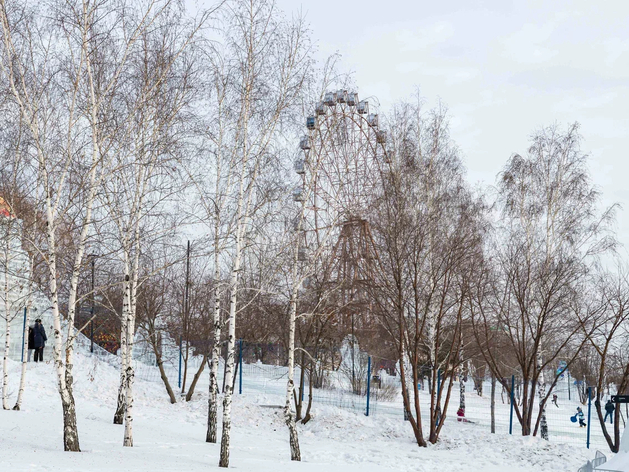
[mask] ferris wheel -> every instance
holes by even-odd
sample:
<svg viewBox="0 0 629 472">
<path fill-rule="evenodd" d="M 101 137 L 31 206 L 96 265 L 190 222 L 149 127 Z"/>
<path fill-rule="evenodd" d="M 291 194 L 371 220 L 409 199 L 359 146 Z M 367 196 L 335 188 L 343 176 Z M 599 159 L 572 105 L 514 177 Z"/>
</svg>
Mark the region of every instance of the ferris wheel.
<svg viewBox="0 0 629 472">
<path fill-rule="evenodd" d="M 325 254 L 313 278 L 320 287 L 334 287 L 336 304 L 339 308 L 340 322 L 344 319 L 352 331 L 361 324 L 369 324 L 364 314 L 371 312 L 367 287 L 371 284 L 373 262 L 377 256 L 369 225 L 370 211 L 375 199 L 382 191 L 382 172 L 390 163 L 387 148 L 387 132 L 380 129 L 378 114 L 371 111 L 367 100 L 359 100 L 357 93 L 339 90 L 326 93 L 306 122 L 307 134 L 300 139 L 300 158 L 295 161 L 295 171 L 301 176 L 302 184 L 294 192 L 294 200 L 301 203 L 304 211 L 295 228 L 301 241 L 298 255 L 300 261 L 307 261 L 314 248 Z"/>
<path fill-rule="evenodd" d="M 357 93 L 344 90 L 325 93 L 324 99 L 317 104 L 313 114 L 306 119 L 307 134 L 300 139 L 300 148 L 303 154 L 295 163 L 295 170 L 302 178 L 302 186 L 295 190 L 294 197 L 296 201 L 308 200 L 307 207 L 311 213 L 313 229 L 317 230 L 333 225 L 342 225 L 347 222 L 367 218 L 371 204 L 381 188 L 380 174 L 382 167 L 388 163 L 386 147 L 387 132 L 380 129 L 378 113 L 370 113 L 368 100 L 359 100 Z"/>
</svg>

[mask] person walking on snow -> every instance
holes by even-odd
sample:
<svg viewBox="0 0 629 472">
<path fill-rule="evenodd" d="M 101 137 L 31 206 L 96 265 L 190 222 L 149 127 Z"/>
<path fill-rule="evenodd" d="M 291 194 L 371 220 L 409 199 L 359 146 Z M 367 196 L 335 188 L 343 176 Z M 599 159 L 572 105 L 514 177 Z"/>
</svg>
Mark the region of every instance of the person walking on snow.
<svg viewBox="0 0 629 472">
<path fill-rule="evenodd" d="M 576 415 L 578 419 L 579 425 L 579 427 L 586 427 L 586 424 L 584 420 L 584 414 L 581 408 L 582 407 L 577 407 L 577 411 Z"/>
<path fill-rule="evenodd" d="M 613 404 L 611 400 L 608 400 L 605 406 L 605 410 L 606 412 L 604 420 L 604 423 L 607 422 L 608 415 L 610 419 L 610 423 L 613 423 L 613 414 L 615 409 L 615 405 Z"/>
<path fill-rule="evenodd" d="M 37 361 L 43 362 L 43 352 L 47 338 L 44 327 L 41 323 L 41 319 L 38 318 L 34 327 L 33 328 L 33 337 L 34 341 L 35 357 L 34 362 L 39 362 Z"/>
<path fill-rule="evenodd" d="M 558 398 L 557 394 L 553 394 L 552 403 L 556 405 L 556 407 L 560 407 L 558 405 Z"/>
</svg>

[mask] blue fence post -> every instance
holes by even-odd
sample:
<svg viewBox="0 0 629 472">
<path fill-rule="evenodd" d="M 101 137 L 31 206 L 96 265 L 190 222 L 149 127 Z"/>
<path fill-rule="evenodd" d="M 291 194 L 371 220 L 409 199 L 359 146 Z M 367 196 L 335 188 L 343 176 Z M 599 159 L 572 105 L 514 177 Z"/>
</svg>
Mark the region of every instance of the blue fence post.
<svg viewBox="0 0 629 472">
<path fill-rule="evenodd" d="M 591 414 L 591 388 L 593 387 L 588 387 L 588 413 L 587 432 L 587 436 L 586 445 L 589 450 L 590 444 L 590 434 Z"/>
<path fill-rule="evenodd" d="M 242 377 L 243 373 L 242 372 L 243 360 L 243 356 L 242 339 L 240 339 L 239 342 L 239 394 L 242 394 Z"/>
<path fill-rule="evenodd" d="M 570 373 L 568 370 L 567 374 L 568 384 L 568 399 L 570 402 L 571 398 L 571 393 L 570 386 L 571 382 L 570 377 Z"/>
<path fill-rule="evenodd" d="M 23 328 L 22 332 L 23 336 L 22 349 L 21 358 L 21 362 L 24 362 L 24 346 L 27 341 L 25 337 L 26 327 L 26 323 L 27 309 L 25 306 L 24 311 Z"/>
<path fill-rule="evenodd" d="M 510 398 L 510 415 L 509 428 L 509 432 L 510 436 L 512 434 L 513 422 L 514 400 L 514 388 L 515 378 L 513 374 L 512 377 L 511 387 Z"/>
<path fill-rule="evenodd" d="M 180 336 L 179 351 L 179 360 L 178 379 L 178 388 L 181 388 L 181 379 L 182 359 L 182 336 Z"/>
<path fill-rule="evenodd" d="M 370 389 L 371 369 L 371 356 L 369 356 L 368 359 L 368 365 L 367 386 L 367 391 L 366 412 L 366 416 L 369 416 L 370 402 Z"/>
</svg>

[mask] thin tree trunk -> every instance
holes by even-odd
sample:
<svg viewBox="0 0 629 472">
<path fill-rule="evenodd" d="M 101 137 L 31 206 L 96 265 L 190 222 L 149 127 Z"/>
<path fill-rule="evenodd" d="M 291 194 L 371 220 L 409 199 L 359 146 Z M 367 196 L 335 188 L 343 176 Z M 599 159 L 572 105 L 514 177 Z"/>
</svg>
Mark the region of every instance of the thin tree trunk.
<svg viewBox="0 0 629 472">
<path fill-rule="evenodd" d="M 135 321 L 135 316 L 132 298 L 133 283 L 131 282 L 128 269 L 125 278 L 125 294 L 128 306 L 127 311 L 127 319 L 126 323 L 127 327 L 127 360 L 126 373 L 125 396 L 126 403 L 125 416 L 125 429 L 123 442 L 123 446 L 128 447 L 133 447 L 133 408 L 134 400 L 133 395 L 134 373 L 132 358 L 134 341 Z M 137 274 L 136 270 L 133 274 Z"/>
<path fill-rule="evenodd" d="M 10 343 L 10 324 L 8 316 L 6 320 L 5 339 L 5 344 L 3 360 L 3 369 L 2 392 L 2 401 L 3 409 L 7 410 L 9 409 L 8 398 L 8 362 Z"/>
<path fill-rule="evenodd" d="M 125 407 L 125 389 L 126 383 L 127 361 L 127 334 L 126 317 L 124 313 L 121 319 L 121 340 L 120 344 L 121 356 L 121 361 L 120 380 L 117 398 L 117 404 L 113 420 L 114 424 L 122 425 L 124 421 Z"/>
<path fill-rule="evenodd" d="M 302 421 L 302 424 L 306 424 L 311 418 L 310 411 L 311 411 L 313 392 L 313 370 L 314 366 L 311 360 L 311 367 L 309 373 L 309 397 L 306 412 Z"/>
<path fill-rule="evenodd" d="M 159 369 L 160 375 L 165 387 L 170 400 L 171 404 L 176 404 L 176 397 L 173 390 L 171 386 L 163 365 L 163 361 L 162 354 L 160 350 L 158 345 L 157 338 L 153 324 L 151 323 L 149 326 L 149 337 L 152 348 L 154 353 L 156 357 L 156 362 Z"/>
<path fill-rule="evenodd" d="M 2 403 L 3 409 L 7 410 L 9 409 L 8 398 L 8 361 L 10 345 L 11 318 L 12 320 L 10 305 L 9 275 L 10 251 L 10 232 L 7 235 L 4 257 L 4 300 L 5 337 L 5 343 L 3 357 L 2 399 Z"/>
<path fill-rule="evenodd" d="M 466 407 L 465 400 L 465 391 L 464 372 L 463 363 L 460 364 L 459 371 L 459 380 L 460 394 L 460 398 L 459 409 L 462 413 L 461 417 L 465 417 L 465 411 Z"/>
<path fill-rule="evenodd" d="M 221 333 L 220 314 L 220 293 L 218 285 L 218 279 L 220 276 L 220 272 L 218 264 L 218 252 L 216 249 L 215 254 L 215 282 L 217 285 L 215 288 L 215 298 L 213 318 L 214 337 L 213 339 L 212 354 L 210 368 L 210 373 L 208 409 L 208 425 L 206 437 L 206 442 L 212 443 L 216 443 L 217 439 L 218 396 L 218 372 L 221 347 L 220 342 Z"/>
<path fill-rule="evenodd" d="M 49 279 L 53 320 L 54 337 L 53 356 L 62 406 L 64 425 L 64 431 L 63 438 L 65 451 L 80 452 L 80 448 L 76 418 L 76 413 L 74 400 L 68 380 L 72 381 L 72 376 L 68 374 L 68 355 L 72 353 L 66 348 L 66 362 L 65 366 L 61 355 L 63 347 L 63 341 L 61 333 L 61 321 L 59 307 L 57 287 L 56 244 L 54 230 L 54 221 L 51 197 L 48 193 L 46 200 L 47 226 L 48 259 Z M 73 318 L 69 318 L 68 323 L 68 344 L 72 343 Z M 85 219 L 89 222 L 91 206 Z M 71 296 L 75 285 L 71 284 Z M 72 302 L 69 309 L 73 314 Z M 86 224 L 82 230 L 87 231 Z M 86 240 L 82 236 L 81 241 Z"/>
<path fill-rule="evenodd" d="M 233 389 L 234 365 L 235 332 L 238 278 L 241 262 L 243 222 L 239 221 L 237 232 L 234 267 L 233 265 L 230 283 L 230 303 L 228 325 L 226 368 L 224 382 L 223 418 L 219 467 L 229 467 L 230 442 L 231 422 L 231 412 Z M 238 215 L 242 215 L 243 193 L 243 184 L 241 180 L 241 189 L 240 193 Z"/>
<path fill-rule="evenodd" d="M 19 411 L 21 408 L 25 386 L 25 380 L 28 357 L 28 333 L 30 322 L 31 310 L 32 306 L 33 280 L 34 260 L 31 255 L 29 262 L 28 300 L 26 309 L 23 335 L 22 358 L 22 363 L 20 383 L 17 400 L 13 410 Z"/>
<path fill-rule="evenodd" d="M 296 281 L 296 277 L 293 277 L 294 285 L 291 296 L 289 312 L 289 328 L 288 361 L 288 377 L 284 409 L 284 414 L 285 422 L 289 430 L 289 438 L 291 457 L 291 461 L 301 461 L 301 457 L 295 418 L 291 409 L 291 401 L 294 389 L 294 354 L 295 348 L 296 314 L 298 286 Z M 296 276 L 297 256 L 295 256 L 293 275 Z M 297 248 L 295 252 L 297 255 Z"/>
<path fill-rule="evenodd" d="M 30 321 L 30 315 L 32 303 L 32 298 L 29 296 L 26 311 L 26 316 L 23 335 L 22 358 L 21 375 L 17 401 L 12 410 L 20 411 L 25 387 L 25 380 L 28 356 L 28 332 Z M 29 294 L 31 293 L 31 288 L 29 288 Z"/>
<path fill-rule="evenodd" d="M 540 432 L 542 439 L 549 440 L 548 428 L 547 424 L 546 415 L 546 407 L 545 403 L 546 389 L 546 385 L 542 368 L 542 358 L 541 353 L 538 357 L 538 368 L 540 369 L 540 373 L 538 381 L 539 383 L 539 389 L 538 393 L 539 399 L 539 406 L 541 413 Z"/>
<path fill-rule="evenodd" d="M 5 302 L 6 306 L 5 319 L 5 342 L 3 360 L 3 368 L 2 391 L 2 403 L 3 409 L 7 410 L 9 409 L 8 398 L 8 361 L 10 345 L 10 320 L 8 302 L 8 296 Z"/>
<path fill-rule="evenodd" d="M 190 401 L 194 392 L 197 383 L 205 367 L 205 365 L 208 359 L 208 355 L 204 355 L 201 364 L 198 369 L 193 378 L 193 380 L 187 393 L 186 397 L 186 401 Z"/>
</svg>

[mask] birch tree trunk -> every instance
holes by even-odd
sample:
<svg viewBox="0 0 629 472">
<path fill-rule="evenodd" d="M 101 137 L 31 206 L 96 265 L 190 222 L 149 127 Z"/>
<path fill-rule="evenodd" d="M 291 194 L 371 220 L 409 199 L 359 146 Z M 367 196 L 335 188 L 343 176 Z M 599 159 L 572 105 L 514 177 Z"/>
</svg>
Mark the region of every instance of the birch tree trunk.
<svg viewBox="0 0 629 472">
<path fill-rule="evenodd" d="M 538 396 L 539 398 L 539 407 L 541 411 L 540 428 L 540 432 L 542 439 L 549 440 L 548 428 L 547 424 L 545 399 L 546 395 L 546 385 L 542 368 L 542 356 L 540 352 L 537 359 L 540 371 L 538 383 L 539 382 Z"/>
<path fill-rule="evenodd" d="M 221 444 L 219 467 L 229 467 L 230 442 L 231 420 L 231 412 L 233 388 L 235 333 L 236 309 L 237 299 L 238 277 L 241 263 L 242 239 L 241 228 L 242 222 L 238 222 L 237 237 L 235 252 L 235 259 L 230 282 L 230 304 L 228 324 L 227 354 L 226 363 L 225 381 L 223 405 L 223 418 Z M 238 207 L 242 208 L 242 189 Z"/>
<path fill-rule="evenodd" d="M 53 356 L 57 378 L 59 392 L 61 399 L 64 422 L 64 451 L 80 452 L 80 449 L 74 399 L 71 392 L 67 387 L 66 367 L 62 358 L 63 341 L 61 333 L 61 323 L 57 287 L 56 250 L 56 243 L 54 231 L 54 221 L 51 197 L 47 192 L 46 199 L 47 227 L 48 254 L 49 283 L 50 287 L 54 335 Z"/>
<path fill-rule="evenodd" d="M 295 280 L 291 296 L 289 315 L 288 374 L 288 378 L 286 390 L 286 395 L 284 409 L 284 416 L 285 422 L 289 430 L 289 436 L 291 455 L 291 461 L 300 461 L 301 457 L 297 432 L 295 418 L 291 409 L 291 401 L 294 389 L 294 354 L 295 348 L 296 314 L 298 286 Z M 297 259 L 294 262 L 295 269 L 297 265 Z M 292 275 L 296 275 L 296 270 L 294 270 Z"/>
<path fill-rule="evenodd" d="M 459 378 L 460 396 L 460 400 L 459 409 L 462 413 L 461 417 L 465 417 L 465 407 L 466 409 L 465 400 L 465 389 L 466 389 L 464 380 L 465 374 L 464 364 L 462 361 L 459 367 Z M 461 353 L 462 356 L 462 350 Z"/>
<path fill-rule="evenodd" d="M 2 403 L 3 409 L 7 410 L 9 409 L 8 398 L 8 361 L 10 345 L 10 318 L 8 298 L 8 293 L 5 302 L 5 342 L 3 360 L 3 368 L 2 391 Z"/>
<path fill-rule="evenodd" d="M 133 447 L 133 405 L 134 401 L 133 392 L 134 381 L 133 354 L 133 350 L 135 330 L 135 324 L 137 305 L 137 291 L 139 274 L 140 236 L 140 219 L 139 216 L 136 220 L 133 237 L 133 251 L 128 252 L 133 254 L 133 261 L 131 264 L 131 276 L 128 269 L 130 257 L 126 256 L 127 266 L 127 273 L 125 277 L 125 292 L 128 296 L 127 325 L 127 357 L 125 397 L 126 395 L 125 428 L 123 446 L 128 447 Z M 139 198 L 139 203 L 138 208 L 142 207 L 144 192 L 142 192 Z"/>
<path fill-rule="evenodd" d="M 127 360 L 127 354 L 126 356 L 127 348 L 126 343 L 127 335 L 126 318 L 123 314 L 121 321 L 121 338 L 120 342 L 121 360 L 120 380 L 117 398 L 117 404 L 112 423 L 122 425 L 124 421 L 125 407 L 125 390 L 126 382 Z"/>
<path fill-rule="evenodd" d="M 11 300 L 10 302 L 11 292 L 9 282 L 10 272 L 9 267 L 11 260 L 10 254 L 11 248 L 11 234 L 9 230 L 4 236 L 7 240 L 3 242 L 5 247 L 3 248 L 2 263 L 4 267 L 4 287 L 3 287 L 5 331 L 5 342 L 3 356 L 2 398 L 2 405 L 5 410 L 9 409 L 8 398 L 8 361 L 10 346 L 10 336 L 12 315 L 11 314 Z"/>
<path fill-rule="evenodd" d="M 133 390 L 134 372 L 132 360 L 134 329 L 134 318 L 131 307 L 131 280 L 127 270 L 124 287 L 126 310 L 126 321 L 126 355 L 127 359 L 125 373 L 125 426 L 123 446 L 128 447 L 133 447 Z"/>
<path fill-rule="evenodd" d="M 215 289 L 215 294 L 213 320 L 214 335 L 211 359 L 210 371 L 208 421 L 208 425 L 206 437 L 206 442 L 212 443 L 216 443 L 217 439 L 218 394 L 218 373 L 220 353 L 221 324 L 220 321 L 220 292 L 218 286 Z M 215 280 L 217 284 L 220 276 L 218 252 L 215 252 Z"/>
<path fill-rule="evenodd" d="M 25 380 L 28 357 L 28 332 L 30 321 L 30 316 L 32 304 L 32 299 L 30 296 L 26 308 L 26 314 L 24 327 L 22 353 L 22 361 L 20 382 L 17 401 L 13 408 L 16 411 L 20 411 L 25 387 Z M 32 262 L 31 264 L 31 275 L 32 273 Z M 29 288 L 29 294 L 32 293 Z"/>
</svg>

